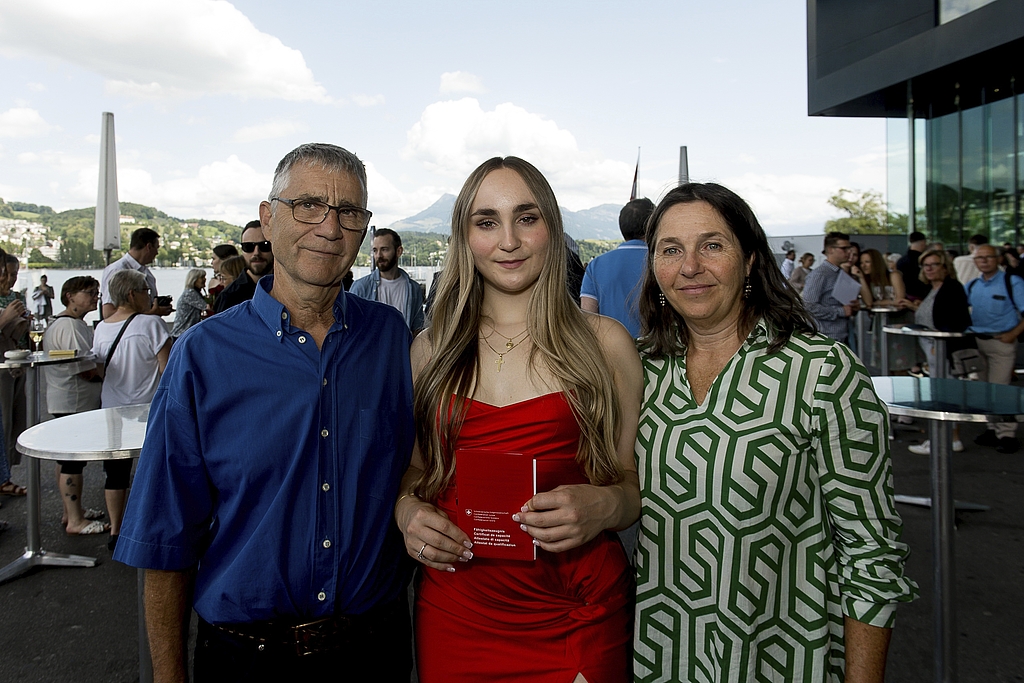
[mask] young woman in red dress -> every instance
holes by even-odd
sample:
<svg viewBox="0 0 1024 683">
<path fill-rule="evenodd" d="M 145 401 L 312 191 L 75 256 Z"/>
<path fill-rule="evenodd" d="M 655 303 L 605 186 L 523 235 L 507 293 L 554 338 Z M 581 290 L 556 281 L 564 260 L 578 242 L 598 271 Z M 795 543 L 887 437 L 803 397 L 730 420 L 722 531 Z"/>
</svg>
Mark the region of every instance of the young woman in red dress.
<svg viewBox="0 0 1024 683">
<path fill-rule="evenodd" d="M 580 311 L 566 289 L 566 250 L 559 208 L 550 186 L 537 169 L 518 157 L 485 161 L 467 180 L 453 208 L 451 242 L 428 329 L 412 346 L 418 442 L 395 509 L 409 555 L 424 565 L 417 593 L 415 625 L 419 676 L 422 683 L 468 681 L 619 682 L 629 681 L 634 583 L 632 570 L 614 531 L 627 528 L 639 515 L 639 489 L 633 454 L 642 390 L 642 368 L 632 339 L 618 321 Z M 534 562 L 475 557 L 468 537 L 456 524 L 455 452 L 464 448 L 522 453 L 561 473 L 561 481 L 590 483 L 561 485 L 531 496 L 513 518 L 539 548 Z"/>
</svg>

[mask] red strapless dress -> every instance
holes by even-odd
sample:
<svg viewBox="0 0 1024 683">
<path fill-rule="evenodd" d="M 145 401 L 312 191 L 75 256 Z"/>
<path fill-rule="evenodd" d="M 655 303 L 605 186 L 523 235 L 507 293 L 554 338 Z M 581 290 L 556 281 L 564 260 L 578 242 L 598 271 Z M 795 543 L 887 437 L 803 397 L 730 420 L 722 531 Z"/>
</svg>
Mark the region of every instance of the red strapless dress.
<svg viewBox="0 0 1024 683">
<path fill-rule="evenodd" d="M 475 558 L 466 563 L 458 563 L 454 573 L 423 569 L 417 595 L 415 620 L 417 658 L 420 683 L 472 681 L 519 681 L 571 683 L 579 672 L 591 683 L 620 683 L 631 679 L 631 657 L 634 579 L 620 542 L 612 532 L 605 532 L 585 545 L 560 554 L 539 550 L 535 562 Z M 559 392 L 502 407 L 471 401 L 456 448 L 480 448 L 518 452 L 549 461 L 564 461 L 564 467 L 576 470 L 579 429 L 569 405 Z M 456 485 L 443 492 L 437 506 L 456 519 Z"/>
</svg>

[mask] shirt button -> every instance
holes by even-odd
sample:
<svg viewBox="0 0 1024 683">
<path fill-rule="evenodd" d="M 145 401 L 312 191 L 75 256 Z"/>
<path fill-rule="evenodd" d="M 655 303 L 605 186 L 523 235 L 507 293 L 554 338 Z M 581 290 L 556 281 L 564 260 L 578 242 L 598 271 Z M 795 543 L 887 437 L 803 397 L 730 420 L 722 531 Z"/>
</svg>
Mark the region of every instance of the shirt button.
<svg viewBox="0 0 1024 683">
<path fill-rule="evenodd" d="M 326 492 L 330 490 L 330 484 L 326 482 L 322 484 L 322 489 L 325 493 Z"/>
<path fill-rule="evenodd" d="M 326 548 L 330 548 L 331 544 L 331 542 L 328 538 L 323 541 L 323 546 L 326 550 Z"/>
<path fill-rule="evenodd" d="M 300 335 L 298 338 L 299 343 L 303 343 L 303 345 L 306 341 L 306 337 Z"/>
<path fill-rule="evenodd" d="M 283 336 L 282 335 L 282 331 L 278 330 L 276 334 L 279 337 Z"/>
<path fill-rule="evenodd" d="M 323 386 L 327 386 L 327 378 L 323 378 L 322 384 Z"/>
<path fill-rule="evenodd" d="M 281 318 L 282 320 L 286 320 L 287 318 L 287 312 L 284 312 L 284 310 L 281 314 Z"/>
<path fill-rule="evenodd" d="M 317 597 L 319 601 L 323 601 L 326 600 L 326 593 L 322 591 L 318 593 Z"/>
<path fill-rule="evenodd" d="M 328 437 L 329 433 L 327 429 L 322 429 L 321 434 L 321 436 L 325 438 Z"/>
</svg>

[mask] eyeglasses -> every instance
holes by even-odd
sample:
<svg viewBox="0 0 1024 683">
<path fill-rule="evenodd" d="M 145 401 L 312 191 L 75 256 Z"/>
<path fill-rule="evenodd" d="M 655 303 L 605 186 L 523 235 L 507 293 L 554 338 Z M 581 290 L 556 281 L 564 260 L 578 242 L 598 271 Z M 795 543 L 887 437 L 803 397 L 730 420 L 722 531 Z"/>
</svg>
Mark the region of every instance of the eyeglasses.
<svg viewBox="0 0 1024 683">
<path fill-rule="evenodd" d="M 291 207 L 293 217 L 296 221 L 308 224 L 319 224 L 323 222 L 331 210 L 336 210 L 340 225 L 343 229 L 355 232 L 364 232 L 373 213 L 365 209 L 352 205 L 346 204 L 335 206 L 330 205 L 324 202 L 308 199 L 298 199 L 292 200 L 279 197 L 271 197 L 270 201 L 279 201 Z"/>
<path fill-rule="evenodd" d="M 838 245 L 832 245 L 833 248 L 845 251 L 847 251 L 853 248 L 853 245 L 840 246 Z"/>
<path fill-rule="evenodd" d="M 272 244 L 270 241 L 265 240 L 258 242 L 247 242 L 243 241 L 240 246 L 244 253 L 251 253 L 258 248 L 260 253 L 267 253 L 271 252 Z"/>
<path fill-rule="evenodd" d="M 941 267 L 944 265 L 940 262 L 930 262 L 926 263 L 922 263 L 921 266 L 923 269 L 936 268 Z"/>
</svg>

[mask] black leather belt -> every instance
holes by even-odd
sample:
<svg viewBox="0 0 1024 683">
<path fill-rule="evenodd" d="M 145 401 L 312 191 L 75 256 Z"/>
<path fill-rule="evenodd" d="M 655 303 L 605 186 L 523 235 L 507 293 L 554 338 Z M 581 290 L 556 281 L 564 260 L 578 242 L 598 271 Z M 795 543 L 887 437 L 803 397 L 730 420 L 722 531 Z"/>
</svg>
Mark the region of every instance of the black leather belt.
<svg viewBox="0 0 1024 683">
<path fill-rule="evenodd" d="M 351 622 L 345 617 L 328 618 L 301 624 L 281 624 L 274 622 L 211 624 L 213 628 L 241 639 L 249 641 L 261 651 L 270 648 L 277 651 L 290 650 L 297 656 L 304 656 L 317 653 L 335 651 L 340 648 L 344 640 L 344 636 L 351 626 Z"/>
</svg>

